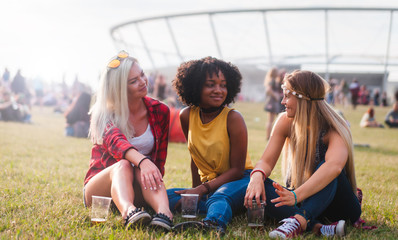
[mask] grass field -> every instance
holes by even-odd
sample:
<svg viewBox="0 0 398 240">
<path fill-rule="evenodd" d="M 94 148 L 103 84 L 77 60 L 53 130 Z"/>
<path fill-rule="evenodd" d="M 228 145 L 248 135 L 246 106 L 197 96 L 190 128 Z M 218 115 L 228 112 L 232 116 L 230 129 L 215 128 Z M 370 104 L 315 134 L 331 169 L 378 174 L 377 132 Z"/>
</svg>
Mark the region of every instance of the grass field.
<svg viewBox="0 0 398 240">
<path fill-rule="evenodd" d="M 6 122 L 0 122 L 0 239 L 179 239 L 217 239 L 218 235 L 191 231 L 180 234 L 155 232 L 143 229 L 125 231 L 118 213 L 112 213 L 106 224 L 91 226 L 89 209 L 84 208 L 82 202 L 82 183 L 88 167 L 91 145 L 88 139 L 65 138 L 63 134 L 65 122 L 63 116 L 52 112 L 51 108 L 33 108 L 33 124 L 25 124 Z M 362 218 L 372 225 L 377 225 L 379 229 L 368 231 L 349 227 L 346 239 L 398 239 L 398 129 L 361 129 L 358 125 L 363 112 L 368 108 L 360 105 L 355 111 L 350 107 L 341 109 L 351 125 L 354 142 L 358 144 L 370 144 L 369 148 L 355 147 L 355 158 L 357 182 L 364 194 Z M 249 153 L 254 163 L 259 159 L 265 147 L 265 126 L 266 116 L 261 103 L 240 103 L 235 104 L 235 108 L 241 112 L 245 119 L 249 132 Z M 190 187 L 189 154 L 185 145 L 170 143 L 167 157 L 165 181 L 167 187 Z M 267 239 L 267 232 L 277 225 L 271 223 L 266 225 L 265 231 L 246 228 L 246 216 L 236 216 L 229 226 L 224 239 Z M 377 120 L 381 122 L 389 109 L 379 107 L 375 109 Z M 276 180 L 280 180 L 279 164 L 271 177 Z M 318 239 L 319 237 L 308 235 L 305 239 Z M 177 215 L 174 223 L 182 221 L 181 217 Z"/>
</svg>

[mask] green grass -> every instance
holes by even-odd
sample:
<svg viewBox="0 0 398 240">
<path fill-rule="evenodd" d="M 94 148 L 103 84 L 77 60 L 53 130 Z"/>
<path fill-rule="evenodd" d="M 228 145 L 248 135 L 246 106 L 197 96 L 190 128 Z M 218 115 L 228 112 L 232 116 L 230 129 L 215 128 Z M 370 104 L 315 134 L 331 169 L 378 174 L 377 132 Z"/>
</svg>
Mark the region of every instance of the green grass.
<svg viewBox="0 0 398 240">
<path fill-rule="evenodd" d="M 0 239 L 7 239 L 130 239 L 216 239 L 218 235 L 188 231 L 182 234 L 153 232 L 145 229 L 125 231 L 118 213 L 112 213 L 109 220 L 103 225 L 91 226 L 89 215 L 90 211 L 84 208 L 82 202 L 82 194 L 83 180 L 88 167 L 91 145 L 88 139 L 64 138 L 63 131 L 65 122 L 63 116 L 52 112 L 51 108 L 33 108 L 33 124 L 25 124 L 6 122 L 0 122 Z M 350 108 L 341 109 L 350 123 L 355 143 L 370 144 L 370 148 L 355 148 L 355 160 L 358 185 L 364 193 L 362 218 L 372 225 L 377 225 L 378 229 L 371 231 L 359 230 L 349 226 L 347 239 L 398 239 L 398 129 L 363 129 L 359 127 L 360 118 L 368 107 L 360 106 L 354 111 Z M 266 114 L 262 108 L 262 103 L 237 103 L 235 106 L 244 116 L 249 132 L 249 153 L 255 164 L 266 146 L 265 135 Z M 189 166 L 189 154 L 184 144 L 170 143 L 166 166 L 165 182 L 167 187 L 187 187 L 191 185 Z M 234 218 L 227 231 L 225 239 L 267 239 L 267 232 L 252 230 L 246 227 L 246 217 L 242 215 Z M 377 120 L 381 122 L 388 109 L 376 107 Z M 279 163 L 271 178 L 280 181 L 280 168 Z M 266 231 L 276 227 L 275 223 L 266 224 Z M 181 217 L 177 215 L 174 222 L 182 221 Z M 319 239 L 309 234 L 308 239 Z"/>
</svg>

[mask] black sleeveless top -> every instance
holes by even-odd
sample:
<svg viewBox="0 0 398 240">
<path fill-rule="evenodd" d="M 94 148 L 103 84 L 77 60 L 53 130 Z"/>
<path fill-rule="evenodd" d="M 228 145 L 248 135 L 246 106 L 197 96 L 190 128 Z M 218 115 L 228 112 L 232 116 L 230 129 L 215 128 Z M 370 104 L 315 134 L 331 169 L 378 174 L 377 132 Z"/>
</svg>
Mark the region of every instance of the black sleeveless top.
<svg viewBox="0 0 398 240">
<path fill-rule="evenodd" d="M 322 130 L 319 135 L 316 145 L 316 154 L 315 158 L 314 169 L 316 168 L 321 161 L 325 160 L 326 150 L 327 152 L 328 146 L 324 143 L 323 138 L 326 134 L 326 131 L 324 130 Z"/>
<path fill-rule="evenodd" d="M 323 161 L 325 160 L 326 150 L 327 152 L 328 146 L 324 143 L 323 139 L 327 132 L 326 130 L 321 130 L 319 134 L 319 136 L 317 140 L 316 145 L 315 160 L 313 168 L 315 173 L 315 171 L 316 167 Z M 289 177 L 286 182 L 287 189 L 288 187 L 289 189 L 291 184 L 291 180 Z"/>
</svg>

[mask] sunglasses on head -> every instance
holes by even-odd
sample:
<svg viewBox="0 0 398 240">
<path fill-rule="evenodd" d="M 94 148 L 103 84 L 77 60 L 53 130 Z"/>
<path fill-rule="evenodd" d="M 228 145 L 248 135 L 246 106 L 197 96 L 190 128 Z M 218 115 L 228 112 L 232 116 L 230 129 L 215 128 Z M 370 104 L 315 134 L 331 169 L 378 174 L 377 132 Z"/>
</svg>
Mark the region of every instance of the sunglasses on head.
<svg viewBox="0 0 398 240">
<path fill-rule="evenodd" d="M 128 57 L 129 55 L 128 53 L 123 50 L 119 52 L 116 58 L 116 59 L 111 60 L 107 66 L 107 67 L 111 69 L 115 69 L 119 67 L 122 59 L 124 59 Z"/>
</svg>

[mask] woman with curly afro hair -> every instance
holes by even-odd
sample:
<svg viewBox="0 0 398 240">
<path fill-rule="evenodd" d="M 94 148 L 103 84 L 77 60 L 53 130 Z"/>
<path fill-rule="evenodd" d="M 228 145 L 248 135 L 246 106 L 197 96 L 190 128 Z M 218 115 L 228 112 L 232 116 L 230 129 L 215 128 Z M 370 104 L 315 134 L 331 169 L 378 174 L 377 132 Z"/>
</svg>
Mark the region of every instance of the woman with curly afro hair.
<svg viewBox="0 0 398 240">
<path fill-rule="evenodd" d="M 175 229 L 180 230 L 191 227 L 207 230 L 215 230 L 221 234 L 225 233 L 227 225 L 231 220 L 233 215 L 245 211 L 243 199 L 253 166 L 247 153 L 248 133 L 243 117 L 239 112 L 228 106 L 234 99 L 240 91 L 242 77 L 237 67 L 224 61 L 211 57 L 206 57 L 199 60 L 194 60 L 182 63 L 173 82 L 174 86 L 181 101 L 188 106 L 180 112 L 180 119 L 182 128 L 187 141 L 191 157 L 192 188 L 176 188 L 168 190 L 169 203 L 172 211 L 179 209 L 180 205 L 181 194 L 199 194 L 198 210 L 207 216 L 201 221 L 191 221 L 178 224 Z"/>
</svg>

